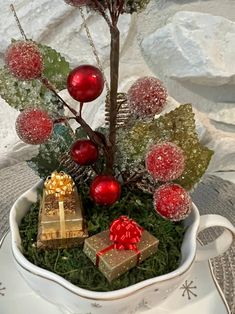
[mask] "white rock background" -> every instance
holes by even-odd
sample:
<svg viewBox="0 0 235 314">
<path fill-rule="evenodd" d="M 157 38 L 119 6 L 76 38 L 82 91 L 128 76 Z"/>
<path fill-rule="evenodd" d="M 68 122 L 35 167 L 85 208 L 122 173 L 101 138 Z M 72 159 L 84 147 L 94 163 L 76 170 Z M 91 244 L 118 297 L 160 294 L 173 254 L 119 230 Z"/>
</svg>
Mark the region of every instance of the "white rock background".
<svg viewBox="0 0 235 314">
<path fill-rule="evenodd" d="M 146 11 L 138 16 L 123 16 L 120 22 L 120 27 L 122 31 L 121 52 L 120 90 L 126 91 L 133 81 L 140 76 L 147 75 L 154 75 L 160 78 L 168 88 L 169 94 L 180 102 L 185 103 L 189 102 L 194 105 L 198 123 L 198 129 L 202 141 L 216 152 L 208 170 L 212 172 L 221 171 L 235 171 L 235 0 L 193 0 L 189 1 L 181 0 L 152 0 Z M 21 0 L 15 0 L 14 4 L 23 26 L 28 36 L 35 40 L 49 45 L 61 52 L 74 66 L 84 63 L 96 64 L 85 34 L 82 20 L 79 14 L 79 10 L 64 4 L 63 0 L 43 0 L 39 1 Z M 38 150 L 34 147 L 25 145 L 17 138 L 14 128 L 15 119 L 18 113 L 0 99 L 0 168 L 5 167 L 28 158 Z M 91 13 L 87 17 L 87 21 L 105 70 L 107 77 L 109 62 L 109 45 L 108 29 L 100 17 Z M 2 64 L 4 52 L 10 42 L 11 38 L 20 38 L 19 32 L 9 8 L 11 0 L 4 0 L 0 12 L 0 64 Z M 104 95 L 93 104 L 89 104 L 85 111 L 85 116 L 94 127 L 103 122 L 104 101 Z M 169 102 L 172 107 L 177 106 L 177 102 L 170 98 Z M 68 97 L 64 90 L 62 96 Z"/>
</svg>

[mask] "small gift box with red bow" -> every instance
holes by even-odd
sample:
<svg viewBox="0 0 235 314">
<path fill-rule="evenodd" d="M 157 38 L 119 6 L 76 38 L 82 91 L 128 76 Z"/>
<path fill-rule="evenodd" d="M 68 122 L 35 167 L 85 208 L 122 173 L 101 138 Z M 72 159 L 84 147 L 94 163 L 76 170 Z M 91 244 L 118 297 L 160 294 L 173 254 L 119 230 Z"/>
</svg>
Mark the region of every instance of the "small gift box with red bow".
<svg viewBox="0 0 235 314">
<path fill-rule="evenodd" d="M 159 242 L 159 240 L 157 239 L 141 227 L 133 220 L 125 216 L 122 216 L 112 222 L 109 230 L 104 231 L 85 240 L 84 248 L 84 252 L 99 269 L 110 282 L 124 273 L 137 265 L 147 258 L 156 253 Z"/>
</svg>

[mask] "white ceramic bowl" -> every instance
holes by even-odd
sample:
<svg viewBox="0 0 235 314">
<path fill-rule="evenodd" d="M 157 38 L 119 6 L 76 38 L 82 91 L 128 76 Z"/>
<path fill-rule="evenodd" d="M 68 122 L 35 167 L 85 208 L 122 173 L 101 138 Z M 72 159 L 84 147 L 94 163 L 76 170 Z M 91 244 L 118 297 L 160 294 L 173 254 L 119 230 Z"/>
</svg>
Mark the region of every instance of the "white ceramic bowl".
<svg viewBox="0 0 235 314">
<path fill-rule="evenodd" d="M 12 251 L 17 268 L 25 280 L 35 292 L 50 302 L 55 304 L 65 313 L 83 314 L 86 313 L 121 314 L 134 313 L 138 311 L 138 306 L 143 299 L 147 301 L 149 306 L 154 307 L 169 296 L 171 292 L 181 285 L 185 278 L 189 273 L 195 260 L 198 259 L 206 259 L 220 254 L 230 247 L 235 230 L 231 223 L 224 217 L 216 215 L 210 215 L 200 216 L 197 208 L 194 204 L 191 214 L 185 221 L 186 231 L 181 250 L 182 256 L 180 266 L 173 272 L 157 277 L 143 281 L 126 288 L 110 292 L 94 292 L 77 287 L 67 281 L 61 277 L 53 273 L 38 267 L 29 262 L 22 254 L 21 241 L 19 233 L 19 224 L 29 209 L 31 203 L 36 202 L 37 196 L 37 187 L 42 183 L 40 182 L 25 193 L 16 201 L 11 210 L 10 215 L 10 225 L 12 236 Z M 225 229 L 222 235 L 209 245 L 199 249 L 197 246 L 196 239 L 198 232 L 212 226 L 223 226 Z"/>
</svg>

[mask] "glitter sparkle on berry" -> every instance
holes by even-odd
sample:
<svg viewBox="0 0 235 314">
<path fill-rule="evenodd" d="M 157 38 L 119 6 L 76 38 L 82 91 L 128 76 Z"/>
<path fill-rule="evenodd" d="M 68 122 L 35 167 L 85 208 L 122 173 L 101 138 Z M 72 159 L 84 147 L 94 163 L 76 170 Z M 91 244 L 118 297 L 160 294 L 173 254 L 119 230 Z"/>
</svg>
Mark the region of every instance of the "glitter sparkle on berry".
<svg viewBox="0 0 235 314">
<path fill-rule="evenodd" d="M 34 108 L 30 108 L 21 112 L 17 118 L 16 123 L 16 131 L 20 139 L 26 143 L 29 144 L 35 145 L 43 143 L 49 138 L 52 132 L 53 128 L 53 122 L 46 112 L 40 109 Z"/>
<path fill-rule="evenodd" d="M 153 117 L 158 114 L 163 110 L 166 103 L 167 97 L 167 92 L 165 88 L 162 84 L 157 78 L 151 77 L 144 77 L 137 80 L 130 88 L 127 94 L 128 102 L 131 110 L 136 114 L 141 117 Z"/>
<path fill-rule="evenodd" d="M 42 57 L 37 45 L 31 41 L 16 41 L 9 46 L 6 52 L 5 57 L 5 62 L 12 75 L 22 80 L 29 80 L 38 78 L 41 76 L 43 69 L 43 62 Z"/>
<path fill-rule="evenodd" d="M 185 166 L 185 159 L 183 150 L 175 144 L 169 142 L 162 143 L 152 146 L 147 154 L 146 159 L 146 166 L 147 170 L 152 176 L 156 180 L 162 181 L 164 182 L 173 180 L 179 177 L 183 173 Z"/>
<path fill-rule="evenodd" d="M 177 184 L 165 184 L 160 187 L 155 191 L 154 196 L 154 207 L 158 214 L 167 219 L 174 221 L 179 221 L 184 219 L 188 216 L 191 211 L 192 203 L 191 199 L 187 191 Z"/>
<path fill-rule="evenodd" d="M 197 294 L 196 294 L 191 290 L 196 289 L 197 289 L 197 287 L 192 285 L 193 283 L 193 281 L 192 281 L 188 283 L 187 279 L 180 289 L 184 290 L 183 291 L 182 297 L 186 296 L 184 295 L 187 294 L 188 298 L 188 300 L 191 300 L 191 295 L 195 297 L 197 297 Z"/>
</svg>

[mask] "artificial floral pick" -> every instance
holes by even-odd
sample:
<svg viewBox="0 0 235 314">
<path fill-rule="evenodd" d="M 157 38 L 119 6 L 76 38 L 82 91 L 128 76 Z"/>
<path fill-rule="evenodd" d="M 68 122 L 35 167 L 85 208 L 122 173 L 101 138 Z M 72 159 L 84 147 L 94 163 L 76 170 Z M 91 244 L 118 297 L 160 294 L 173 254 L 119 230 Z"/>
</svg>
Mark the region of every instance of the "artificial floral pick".
<svg viewBox="0 0 235 314">
<path fill-rule="evenodd" d="M 60 220 L 61 236 L 63 238 L 65 238 L 66 234 L 65 228 L 65 224 L 64 203 L 64 197 L 71 194 L 74 190 L 74 183 L 71 177 L 63 172 L 59 172 L 59 173 L 56 171 L 51 174 L 51 176 L 47 178 L 44 184 L 45 188 L 46 195 L 53 194 L 57 199 L 58 197 L 59 207 L 59 214 Z"/>
</svg>

